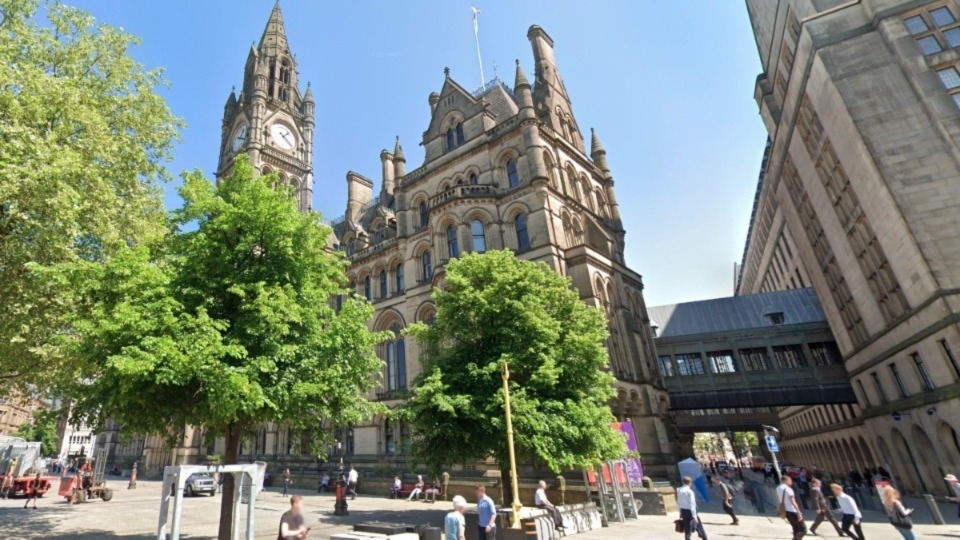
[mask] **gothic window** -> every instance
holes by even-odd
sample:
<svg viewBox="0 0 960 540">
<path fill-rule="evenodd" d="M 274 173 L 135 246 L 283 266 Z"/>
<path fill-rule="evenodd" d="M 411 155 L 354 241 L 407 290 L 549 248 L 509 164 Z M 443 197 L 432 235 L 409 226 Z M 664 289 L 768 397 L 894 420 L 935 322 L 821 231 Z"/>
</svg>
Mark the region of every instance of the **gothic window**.
<svg viewBox="0 0 960 540">
<path fill-rule="evenodd" d="M 421 201 L 419 205 L 419 218 L 420 228 L 425 228 L 428 223 L 428 218 L 429 216 L 426 201 Z"/>
<path fill-rule="evenodd" d="M 515 219 L 515 227 L 517 238 L 518 251 L 524 251 L 530 248 L 530 244 L 527 226 L 527 217 L 523 214 L 518 214 Z"/>
<path fill-rule="evenodd" d="M 354 241 L 352 241 L 348 243 L 346 250 L 346 255 L 350 256 L 354 254 L 356 250 L 356 246 Z"/>
<path fill-rule="evenodd" d="M 464 144 L 465 140 L 465 136 L 463 127 L 462 123 L 458 123 L 456 127 L 456 137 L 458 146 Z"/>
<path fill-rule="evenodd" d="M 506 166 L 506 170 L 510 188 L 518 186 L 520 181 L 517 168 L 517 164 L 515 159 L 512 158 L 507 161 Z"/>
<path fill-rule="evenodd" d="M 456 146 L 455 135 L 454 130 L 451 128 L 446 131 L 446 138 L 447 150 L 453 150 Z"/>
<path fill-rule="evenodd" d="M 478 177 L 476 173 L 471 173 L 469 177 L 469 184 L 473 185 L 477 185 L 478 183 Z"/>
<path fill-rule="evenodd" d="M 368 301 L 372 299 L 371 286 L 371 280 L 370 276 L 367 276 L 364 281 L 364 295 Z"/>
<path fill-rule="evenodd" d="M 395 288 L 397 292 L 402 292 L 405 290 L 404 275 L 404 270 L 403 263 L 397 263 L 395 270 Z"/>
<path fill-rule="evenodd" d="M 471 226 L 471 233 L 472 237 L 473 251 L 481 253 L 486 252 L 485 233 L 484 223 L 478 219 L 472 221 Z"/>
<path fill-rule="evenodd" d="M 387 275 L 386 270 L 381 270 L 379 278 L 379 296 L 381 299 L 387 297 L 388 293 L 387 279 Z"/>
<path fill-rule="evenodd" d="M 405 349 L 404 339 L 401 333 L 399 325 L 393 325 L 392 330 L 394 338 L 386 344 L 386 357 L 387 371 L 386 375 L 388 390 L 392 390 L 406 389 L 407 383 Z"/>
<path fill-rule="evenodd" d="M 905 18 L 904 22 L 907 30 L 913 37 L 924 55 L 929 55 L 960 46 L 960 23 L 947 6 L 942 5 L 920 10 Z"/>
<path fill-rule="evenodd" d="M 446 231 L 448 250 L 448 254 L 450 258 L 458 257 L 460 253 L 459 248 L 459 244 L 457 236 L 457 229 L 455 225 L 448 226 Z"/>
<path fill-rule="evenodd" d="M 427 250 L 421 255 L 422 271 L 423 281 L 429 281 L 432 277 L 432 265 L 431 254 L 429 250 Z"/>
</svg>

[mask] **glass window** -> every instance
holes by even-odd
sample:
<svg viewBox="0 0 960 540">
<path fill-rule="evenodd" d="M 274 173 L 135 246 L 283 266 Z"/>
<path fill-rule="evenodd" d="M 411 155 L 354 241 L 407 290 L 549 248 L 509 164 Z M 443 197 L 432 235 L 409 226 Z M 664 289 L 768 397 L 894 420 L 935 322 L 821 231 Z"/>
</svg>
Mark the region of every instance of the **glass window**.
<svg viewBox="0 0 960 540">
<path fill-rule="evenodd" d="M 954 48 L 960 46 L 960 28 L 951 28 L 943 32 L 943 35 L 947 42 L 948 48 Z"/>
<path fill-rule="evenodd" d="M 371 279 L 368 275 L 364 281 L 364 294 L 367 300 L 371 300 L 372 296 L 371 291 Z"/>
<path fill-rule="evenodd" d="M 803 367 L 807 365 L 807 363 L 800 345 L 790 345 L 786 346 L 779 346 L 773 347 L 774 356 L 780 369 L 795 369 Z"/>
<path fill-rule="evenodd" d="M 937 71 L 939 78 L 947 89 L 952 89 L 960 87 L 960 74 L 956 67 L 951 66 L 951 67 Z"/>
<path fill-rule="evenodd" d="M 907 390 L 904 382 L 897 366 L 895 362 L 889 365 L 890 370 L 897 387 L 900 397 L 908 397 L 909 393 Z"/>
<path fill-rule="evenodd" d="M 397 360 L 397 388 L 402 389 L 407 388 L 406 360 L 405 357 L 405 345 L 403 337 L 399 337 L 396 342 Z"/>
<path fill-rule="evenodd" d="M 465 141 L 465 136 L 463 126 L 461 123 L 456 126 L 456 130 L 457 146 L 462 145 Z"/>
<path fill-rule="evenodd" d="M 387 278 L 387 274 L 385 270 L 382 270 L 379 277 L 379 288 L 380 298 L 386 298 L 388 294 Z"/>
<path fill-rule="evenodd" d="M 708 352 L 707 355 L 712 371 L 717 374 L 734 373 L 737 371 L 733 355 L 733 351 L 715 351 L 713 352 Z"/>
<path fill-rule="evenodd" d="M 936 37 L 931 35 L 917 39 L 917 42 L 921 49 L 924 55 L 929 55 L 940 52 L 943 50 L 940 44 L 937 40 Z"/>
<path fill-rule="evenodd" d="M 679 373 L 681 376 L 702 375 L 705 373 L 702 359 L 699 353 L 689 353 L 687 354 L 677 354 L 676 359 Z"/>
<path fill-rule="evenodd" d="M 456 147 L 455 138 L 454 132 L 452 128 L 447 130 L 446 134 L 446 138 L 447 150 L 451 150 Z"/>
<path fill-rule="evenodd" d="M 420 228 L 426 227 L 428 223 L 428 214 L 427 205 L 425 201 L 421 201 L 419 205 L 419 218 Z"/>
<path fill-rule="evenodd" d="M 939 341 L 944 354 L 947 358 L 953 368 L 957 378 L 960 378 L 960 363 L 946 340 L 944 339 Z"/>
<path fill-rule="evenodd" d="M 431 255 L 430 251 L 426 251 L 422 254 L 421 258 L 423 273 L 423 277 L 424 281 L 430 280 L 432 277 L 432 266 Z"/>
<path fill-rule="evenodd" d="M 932 380 L 922 359 L 918 353 L 912 353 L 911 357 L 917 370 L 920 379 L 926 391 L 935 389 L 935 385 Z"/>
<path fill-rule="evenodd" d="M 820 366 L 838 365 L 842 363 L 842 357 L 839 350 L 834 342 L 823 342 L 821 343 L 811 343 L 809 347 L 814 360 L 815 365 Z"/>
<path fill-rule="evenodd" d="M 518 214 L 515 220 L 515 225 L 517 240 L 518 250 L 523 251 L 530 248 L 530 243 L 528 233 L 526 216 L 523 214 Z"/>
<path fill-rule="evenodd" d="M 872 371 L 871 376 L 877 392 L 882 403 L 888 403 L 889 400 L 883 388 L 881 381 L 880 381 L 878 373 Z"/>
<path fill-rule="evenodd" d="M 664 377 L 671 377 L 675 376 L 675 374 L 671 358 L 669 355 L 662 355 L 658 357 L 660 365 L 661 371 Z"/>
<path fill-rule="evenodd" d="M 404 275 L 404 268 L 403 263 L 398 263 L 395 270 L 396 291 L 401 292 L 405 290 Z"/>
<path fill-rule="evenodd" d="M 471 231 L 473 243 L 473 251 L 482 253 L 486 251 L 485 238 L 485 230 L 483 222 L 478 219 L 471 222 Z"/>
<path fill-rule="evenodd" d="M 930 12 L 931 17 L 934 23 L 938 27 L 946 26 L 956 21 L 949 9 L 945 7 L 941 7 Z"/>
<path fill-rule="evenodd" d="M 478 177 L 476 173 L 471 173 L 469 179 L 469 183 L 472 185 L 477 185 L 478 183 Z"/>
<path fill-rule="evenodd" d="M 448 247 L 448 253 L 450 258 L 458 257 L 460 253 L 456 227 L 455 225 L 451 225 L 447 228 L 446 232 Z"/>
<path fill-rule="evenodd" d="M 749 348 L 747 349 L 741 349 L 738 351 L 740 356 L 742 366 L 745 371 L 763 371 L 769 369 L 769 365 L 767 351 L 765 348 Z"/>
<path fill-rule="evenodd" d="M 517 168 L 517 164 L 515 159 L 509 159 L 506 164 L 506 170 L 510 187 L 515 187 L 519 185 L 519 177 Z"/>
<path fill-rule="evenodd" d="M 864 405 L 869 408 L 871 405 L 868 394 L 866 392 L 862 382 L 860 379 L 857 379 L 857 384 L 864 401 Z"/>
<path fill-rule="evenodd" d="M 396 353 L 396 344 L 392 341 L 387 343 L 387 376 L 388 390 L 397 390 L 396 381 L 397 362 Z"/>
<path fill-rule="evenodd" d="M 922 33 L 928 30 L 928 26 L 920 15 L 918 15 L 908 18 L 904 21 L 909 33 L 913 35 L 917 34 Z"/>
</svg>

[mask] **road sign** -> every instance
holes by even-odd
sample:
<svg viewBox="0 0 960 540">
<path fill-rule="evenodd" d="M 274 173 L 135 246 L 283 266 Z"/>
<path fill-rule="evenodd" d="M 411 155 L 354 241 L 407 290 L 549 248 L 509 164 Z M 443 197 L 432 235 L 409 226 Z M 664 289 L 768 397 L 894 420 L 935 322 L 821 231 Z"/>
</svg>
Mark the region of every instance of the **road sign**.
<svg viewBox="0 0 960 540">
<path fill-rule="evenodd" d="M 779 452 L 779 449 L 777 441 L 775 437 L 771 435 L 765 436 L 767 446 L 770 452 Z"/>
<path fill-rule="evenodd" d="M 893 420 L 899 422 L 902 418 L 902 414 L 898 411 L 893 411 L 892 416 Z"/>
</svg>

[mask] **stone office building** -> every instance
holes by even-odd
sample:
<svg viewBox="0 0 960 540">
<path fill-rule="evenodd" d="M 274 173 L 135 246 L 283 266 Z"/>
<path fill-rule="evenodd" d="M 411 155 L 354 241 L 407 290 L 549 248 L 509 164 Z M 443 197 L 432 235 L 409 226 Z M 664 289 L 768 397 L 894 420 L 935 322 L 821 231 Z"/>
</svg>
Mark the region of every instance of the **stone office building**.
<svg viewBox="0 0 960 540">
<path fill-rule="evenodd" d="M 947 494 L 943 472 L 960 470 L 960 275 L 960 52 L 960 10 L 955 1 L 881 0 L 747 0 L 747 6 L 763 68 L 754 93 L 771 140 L 758 192 L 738 285 L 739 295 L 804 285 L 815 288 L 844 360 L 863 417 L 862 444 L 886 464 L 906 491 Z M 793 411 L 808 427 L 799 462 L 814 463 L 810 436 L 832 430 L 835 422 L 810 423 L 805 411 Z M 827 445 L 826 454 L 846 451 Z"/>
<path fill-rule="evenodd" d="M 535 78 L 529 81 L 518 60 L 513 86 L 496 79 L 475 92 L 467 90 L 447 73 L 439 92 L 429 95 L 429 122 L 423 134 L 424 163 L 410 171 L 399 140 L 379 156 L 382 173 L 377 190 L 374 181 L 352 171 L 346 174 L 348 193 L 345 216 L 333 221 L 334 233 L 330 248 L 344 251 L 350 261 L 349 280 L 377 308 L 370 328 L 393 331 L 395 338 L 378 348 L 384 363 L 383 387 L 372 398 L 394 407 L 420 371 L 417 344 L 400 333 L 408 324 L 433 318 L 432 290 L 443 284 L 445 263 L 465 252 L 510 249 L 525 259 L 545 262 L 570 279 L 585 302 L 604 310 L 608 316 L 610 367 L 616 378 L 618 397 L 610 404 L 617 419 L 633 423 L 647 472 L 666 474 L 674 469 L 674 430 L 668 424 L 666 392 L 653 361 L 655 355 L 643 297 L 641 276 L 626 266 L 624 259 L 625 238 L 605 149 L 593 131 L 588 152 L 555 59 L 553 40 L 537 25 L 527 32 L 534 54 Z M 315 106 L 309 85 L 302 96 L 296 83 L 297 62 L 289 47 L 278 5 L 273 11 L 259 45 L 249 52 L 241 94 L 231 93 L 225 107 L 218 177 L 228 173 L 233 158 L 240 153 L 249 153 L 252 164 L 264 173 L 279 171 L 282 180 L 295 185 L 302 210 L 309 210 L 313 192 L 312 145 Z M 364 426 L 330 426 L 340 447 L 333 452 L 362 467 L 402 461 L 410 436 L 409 427 L 376 417 Z M 151 471 L 167 463 L 196 461 L 219 446 L 188 427 L 183 447 L 164 451 L 154 440 L 145 446 Z M 249 456 L 297 455 L 301 446 L 283 426 L 268 425 L 240 452 Z"/>
</svg>

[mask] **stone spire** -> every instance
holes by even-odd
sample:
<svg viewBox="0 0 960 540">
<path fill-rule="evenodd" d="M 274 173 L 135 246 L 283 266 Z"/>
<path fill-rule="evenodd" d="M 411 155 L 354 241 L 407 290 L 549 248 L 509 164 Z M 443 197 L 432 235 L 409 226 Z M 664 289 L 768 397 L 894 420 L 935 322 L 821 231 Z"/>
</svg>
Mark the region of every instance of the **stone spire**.
<svg viewBox="0 0 960 540">
<path fill-rule="evenodd" d="M 288 44 L 279 3 L 279 0 L 277 0 L 273 8 L 261 38 L 258 48 L 261 54 L 268 56 L 276 56 L 279 54 L 289 54 Z"/>
<path fill-rule="evenodd" d="M 606 153 L 605 149 L 602 144 L 594 129 L 591 126 L 591 157 L 596 161 L 598 155 L 605 155 Z"/>
<path fill-rule="evenodd" d="M 405 163 L 406 161 L 399 140 L 399 136 L 397 136 L 393 155 L 394 171 L 394 181 L 399 181 L 399 179 L 405 175 Z"/>
<path fill-rule="evenodd" d="M 303 98 L 303 102 L 308 102 L 313 103 L 314 99 L 312 89 L 310 84 L 308 81 L 305 94 Z"/>
<path fill-rule="evenodd" d="M 515 92 L 519 91 L 520 87 L 531 87 L 526 76 L 518 59 L 517 58 L 516 63 L 515 83 L 514 88 Z"/>
<path fill-rule="evenodd" d="M 236 107 L 237 103 L 237 98 L 235 92 L 235 87 L 232 87 L 229 95 L 225 105 L 225 113 L 231 111 Z"/>
</svg>

